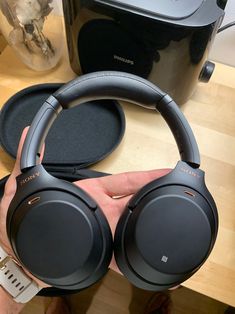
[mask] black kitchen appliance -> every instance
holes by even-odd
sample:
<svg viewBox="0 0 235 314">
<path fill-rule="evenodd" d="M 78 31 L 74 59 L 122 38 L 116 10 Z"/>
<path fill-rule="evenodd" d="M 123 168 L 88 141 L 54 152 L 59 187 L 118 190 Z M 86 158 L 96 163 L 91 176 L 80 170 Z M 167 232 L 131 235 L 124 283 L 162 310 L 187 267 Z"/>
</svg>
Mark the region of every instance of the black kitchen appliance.
<svg viewBox="0 0 235 314">
<path fill-rule="evenodd" d="M 63 4 L 68 48 L 71 66 L 75 73 L 80 74 L 103 70 L 118 70 L 136 74 L 150 80 L 168 93 L 180 104 L 184 103 L 190 96 L 194 90 L 198 81 L 208 82 L 214 69 L 214 64 L 208 60 L 208 54 L 212 43 L 224 15 L 224 2 L 216 0 L 131 0 L 63 0 Z"/>
</svg>

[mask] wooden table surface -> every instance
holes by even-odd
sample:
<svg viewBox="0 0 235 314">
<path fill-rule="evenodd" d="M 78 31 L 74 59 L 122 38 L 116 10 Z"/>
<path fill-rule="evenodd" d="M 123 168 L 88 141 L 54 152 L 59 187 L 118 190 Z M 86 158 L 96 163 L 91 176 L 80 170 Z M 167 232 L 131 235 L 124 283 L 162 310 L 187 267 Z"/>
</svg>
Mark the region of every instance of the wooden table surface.
<svg viewBox="0 0 235 314">
<path fill-rule="evenodd" d="M 209 84 L 199 84 L 194 94 L 188 102 L 180 107 L 190 123 L 198 142 L 201 154 L 202 164 L 201 168 L 205 170 L 207 186 L 216 200 L 219 212 L 220 224 L 217 242 L 208 260 L 198 272 L 182 285 L 235 307 L 235 69 L 221 64 L 217 64 L 215 72 Z M 173 137 L 160 115 L 142 108 L 123 103 L 127 124 L 125 136 L 121 144 L 109 157 L 95 165 L 93 169 L 115 173 L 134 170 L 142 170 L 167 167 L 174 167 L 179 157 Z M 28 86 L 40 83 L 53 82 L 65 82 L 76 76 L 70 68 L 66 53 L 57 68 L 47 73 L 34 72 L 22 64 L 15 56 L 11 48 L 7 47 L 0 56 L 0 107 L 8 100 L 8 98 L 18 91 Z M 12 169 L 14 161 L 0 147 L 0 177 L 7 175 Z"/>
</svg>

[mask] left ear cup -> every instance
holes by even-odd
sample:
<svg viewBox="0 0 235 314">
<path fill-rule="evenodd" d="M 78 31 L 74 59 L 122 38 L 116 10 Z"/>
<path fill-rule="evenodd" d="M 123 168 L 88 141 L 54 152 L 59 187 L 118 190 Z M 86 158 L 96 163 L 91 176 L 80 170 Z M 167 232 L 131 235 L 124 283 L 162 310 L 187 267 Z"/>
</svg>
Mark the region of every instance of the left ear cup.
<svg viewBox="0 0 235 314">
<path fill-rule="evenodd" d="M 41 170 L 36 170 L 40 175 L 40 179 L 34 177 L 34 181 L 39 180 L 35 187 L 28 188 L 28 192 L 21 198 L 20 188 L 17 192 L 15 199 L 15 203 L 11 205 L 9 221 L 10 225 L 8 229 L 12 246 L 21 263 L 34 275 L 38 278 L 52 286 L 65 289 L 81 289 L 89 286 L 96 282 L 107 272 L 112 256 L 112 237 L 110 228 L 104 215 L 99 207 L 90 196 L 73 184 L 52 177 L 43 171 L 41 166 Z M 24 190 L 27 190 L 27 181 L 24 177 L 29 178 L 29 173 L 21 176 L 20 182 L 24 182 Z"/>
<path fill-rule="evenodd" d="M 118 223 L 115 234 L 114 243 L 115 258 L 118 266 L 124 275 L 136 286 L 143 289 L 158 291 L 166 289 L 177 285 L 189 278 L 203 263 L 209 254 L 215 241 L 216 233 L 216 225 L 213 210 L 205 198 L 195 190 L 187 186 L 166 184 L 158 186 L 158 179 L 138 192 L 130 202 Z"/>
</svg>

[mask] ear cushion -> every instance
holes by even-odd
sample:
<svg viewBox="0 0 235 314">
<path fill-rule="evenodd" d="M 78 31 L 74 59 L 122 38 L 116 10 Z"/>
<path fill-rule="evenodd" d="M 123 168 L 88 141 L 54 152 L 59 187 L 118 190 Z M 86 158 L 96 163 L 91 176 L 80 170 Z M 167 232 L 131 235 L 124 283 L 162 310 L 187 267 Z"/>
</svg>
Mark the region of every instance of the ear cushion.
<svg viewBox="0 0 235 314">
<path fill-rule="evenodd" d="M 136 286 L 143 289 L 158 291 L 166 289 L 175 286 L 179 284 L 191 276 L 203 263 L 208 256 L 214 244 L 216 235 L 213 211 L 206 199 L 198 192 L 186 186 L 178 185 L 165 185 L 157 188 L 146 193 L 146 186 L 134 198 L 140 198 L 136 204 L 131 200 L 120 220 L 115 231 L 114 246 L 114 251 L 117 264 L 120 269 L 127 278 Z M 132 206 L 133 202 L 136 206 Z"/>
<path fill-rule="evenodd" d="M 23 188 L 24 192 L 28 187 L 28 193 L 23 194 L 19 188 L 14 199 L 14 202 L 10 205 L 8 221 L 8 232 L 11 243 L 15 253 L 23 265 L 33 274 L 38 278 L 54 287 L 73 290 L 74 289 L 82 289 L 91 285 L 98 281 L 107 272 L 112 256 L 112 238 L 111 231 L 106 218 L 99 207 L 90 196 L 86 194 L 83 190 L 68 182 L 54 178 L 48 175 L 44 176 L 41 165 L 40 179 L 36 178 L 37 184 L 32 182 Z M 25 177 L 30 177 L 29 173 L 21 175 L 17 182 L 25 182 Z"/>
</svg>

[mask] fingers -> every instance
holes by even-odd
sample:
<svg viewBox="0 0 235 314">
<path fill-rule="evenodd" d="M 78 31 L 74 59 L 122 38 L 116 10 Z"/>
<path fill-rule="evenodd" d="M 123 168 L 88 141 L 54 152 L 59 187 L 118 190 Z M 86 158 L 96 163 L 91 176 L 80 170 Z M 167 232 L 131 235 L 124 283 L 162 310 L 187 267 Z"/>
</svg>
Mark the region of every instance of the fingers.
<svg viewBox="0 0 235 314">
<path fill-rule="evenodd" d="M 12 176 L 14 177 L 18 176 L 21 172 L 20 167 L 20 159 L 23 146 L 25 140 L 29 127 L 27 127 L 23 130 L 19 143 L 17 153 L 16 161 L 12 172 Z"/>
<path fill-rule="evenodd" d="M 4 191 L 5 196 L 10 194 L 12 196 L 14 195 L 16 188 L 16 183 L 15 179 L 21 172 L 20 166 L 20 162 L 21 154 L 24 142 L 28 131 L 29 127 L 26 127 L 23 131 L 19 142 L 15 164 L 12 172 L 9 178 L 6 183 L 5 188 L 5 193 Z M 41 153 L 40 158 L 42 161 L 44 150 L 44 145 Z"/>
<path fill-rule="evenodd" d="M 29 129 L 29 126 L 23 130 L 19 143 L 18 147 L 16 160 L 11 176 L 15 177 L 14 178 L 20 174 L 21 173 L 20 164 L 20 160 L 23 146 L 27 133 Z M 44 149 L 45 147 L 44 144 L 41 152 L 40 155 L 40 160 L 42 160 L 44 153 Z"/>
<path fill-rule="evenodd" d="M 10 176 L 5 185 L 4 193 L 4 197 L 1 199 L 0 210 L 1 217 L 0 222 L 0 227 L 2 239 L 5 239 L 5 241 L 1 240 L 2 244 L 5 244 L 6 250 L 10 252 L 11 247 L 7 240 L 8 239 L 6 229 L 6 223 L 7 211 L 11 201 L 15 193 L 16 189 L 16 182 L 15 178 L 19 173 L 20 175 L 20 157 L 23 144 L 24 140 L 26 136 L 27 132 L 27 127 L 23 132 L 20 141 L 15 164 L 13 171 Z"/>
<path fill-rule="evenodd" d="M 15 163 L 13 170 L 9 178 L 6 183 L 4 193 L 5 197 L 6 197 L 10 196 L 9 201 L 9 203 L 14 194 L 16 189 L 16 183 L 15 178 L 21 173 L 20 168 L 20 158 L 23 145 L 29 127 L 28 127 L 24 129 L 21 136 L 18 147 L 16 160 Z"/>
<path fill-rule="evenodd" d="M 100 178 L 99 179 L 101 185 L 106 194 L 112 197 L 114 196 L 118 196 L 135 194 L 138 190 L 151 181 L 167 174 L 172 170 L 168 169 L 160 169 L 158 170 L 145 171 L 133 172 L 128 172 Z"/>
</svg>

